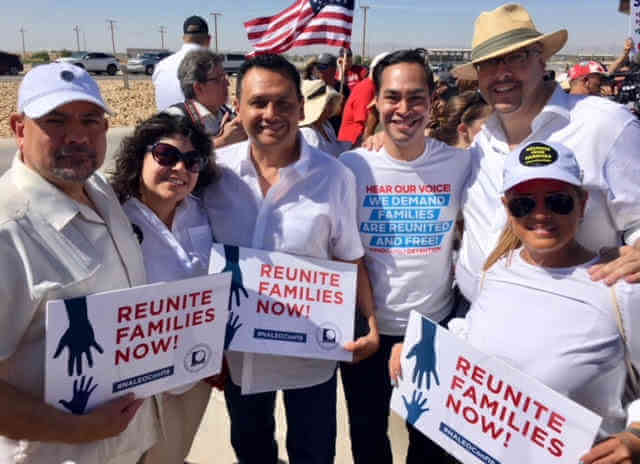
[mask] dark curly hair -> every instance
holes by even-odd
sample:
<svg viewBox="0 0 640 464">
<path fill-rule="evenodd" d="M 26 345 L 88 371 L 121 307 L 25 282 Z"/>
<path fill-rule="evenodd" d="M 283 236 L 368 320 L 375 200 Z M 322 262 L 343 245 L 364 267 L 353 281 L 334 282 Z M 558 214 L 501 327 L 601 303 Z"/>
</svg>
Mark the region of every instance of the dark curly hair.
<svg viewBox="0 0 640 464">
<path fill-rule="evenodd" d="M 208 185 L 214 182 L 218 177 L 219 173 L 215 161 L 215 156 L 211 139 L 199 128 L 192 123 L 190 119 L 180 116 L 175 116 L 165 113 L 159 113 L 142 122 L 136 127 L 133 135 L 124 138 L 115 157 L 115 169 L 109 173 L 112 186 L 118 196 L 121 203 L 132 197 L 140 198 L 140 182 L 144 158 L 148 151 L 148 147 L 163 138 L 179 135 L 186 137 L 198 152 L 208 154 L 208 162 L 206 168 L 200 172 L 196 185 L 192 193 L 197 195 Z"/>
</svg>

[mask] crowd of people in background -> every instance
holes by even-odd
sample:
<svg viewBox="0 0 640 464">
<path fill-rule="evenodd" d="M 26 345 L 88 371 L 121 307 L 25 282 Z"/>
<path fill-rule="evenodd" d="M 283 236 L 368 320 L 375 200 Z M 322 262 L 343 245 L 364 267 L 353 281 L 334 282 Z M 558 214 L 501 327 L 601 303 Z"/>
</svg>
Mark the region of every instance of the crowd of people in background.
<svg viewBox="0 0 640 464">
<path fill-rule="evenodd" d="M 639 339 L 624 336 L 640 328 L 640 121 L 628 108 L 612 101 L 633 64 L 628 58 L 634 43 L 627 39 L 622 56 L 608 68 L 594 61 L 575 64 L 555 79 L 546 62 L 566 44 L 568 31 L 540 32 L 524 6 L 511 3 L 481 14 L 475 21 L 471 62 L 434 75 L 424 48 L 377 54 L 368 67 L 354 64 L 350 48 L 318 55 L 300 70 L 280 55 L 261 55 L 247 60 L 238 72 L 233 102 L 220 56 L 211 52 L 207 21 L 195 15 L 184 21 L 182 49 L 159 63 L 153 75 L 158 113 L 140 123 L 119 148 L 114 169 L 107 177 L 97 172 L 105 157 L 109 110 L 95 82 L 83 69 L 62 63 L 39 66 L 24 76 L 11 126 L 19 148 L 10 170 L 0 178 L 0 267 L 5 278 L 0 285 L 0 461 L 11 463 L 179 464 L 185 461 L 214 386 L 224 391 L 232 446 L 240 464 L 278 464 L 274 411 L 277 390 L 283 392 L 287 424 L 286 450 L 291 464 L 330 464 L 335 461 L 337 382 L 340 377 L 345 391 L 353 463 L 393 463 L 388 431 L 389 403 L 395 383 L 402 376 L 400 358 L 410 311 L 418 311 L 491 356 L 496 356 L 604 417 L 595 446 L 581 458 L 581 463 L 627 463 L 640 457 L 640 403 L 623 404 L 627 357 L 640 361 Z M 344 347 L 353 353 L 353 363 L 227 351 L 221 375 L 144 400 L 126 396 L 77 417 L 43 403 L 45 307 L 48 300 L 208 274 L 210 249 L 213 242 L 351 263 L 358 268 L 355 338 Z M 410 242 L 416 253 L 405 253 L 406 245 L 377 245 L 369 228 L 373 213 L 367 199 L 374 188 L 393 186 L 445 186 L 450 200 L 437 211 L 440 223 L 453 224 L 438 243 Z M 456 461 L 408 422 L 407 464 Z M 424 217 L 406 216 L 407 228 L 434 220 Z"/>
</svg>

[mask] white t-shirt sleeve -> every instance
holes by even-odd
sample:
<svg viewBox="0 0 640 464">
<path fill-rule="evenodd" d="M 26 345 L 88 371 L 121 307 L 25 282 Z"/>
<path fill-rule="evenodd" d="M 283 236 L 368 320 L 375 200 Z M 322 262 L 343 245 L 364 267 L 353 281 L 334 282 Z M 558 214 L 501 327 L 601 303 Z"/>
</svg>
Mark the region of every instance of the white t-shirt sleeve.
<svg viewBox="0 0 640 464">
<path fill-rule="evenodd" d="M 624 232 L 624 239 L 626 244 L 634 244 L 640 237 L 640 190 L 637 185 L 640 177 L 640 165 L 638 155 L 638 147 L 640 147 L 640 121 L 636 119 L 626 124 L 611 149 L 603 168 L 604 181 L 608 186 L 607 204 L 612 214 L 612 218 L 617 229 Z"/>
<path fill-rule="evenodd" d="M 364 249 L 362 244 L 358 227 L 357 212 L 356 185 L 355 178 L 352 172 L 344 166 L 341 170 L 343 174 L 340 184 L 340 190 L 333 199 L 336 213 L 335 230 L 331 240 L 331 252 L 333 257 L 342 260 L 349 261 L 353 261 L 360 258 L 364 255 Z"/>
</svg>

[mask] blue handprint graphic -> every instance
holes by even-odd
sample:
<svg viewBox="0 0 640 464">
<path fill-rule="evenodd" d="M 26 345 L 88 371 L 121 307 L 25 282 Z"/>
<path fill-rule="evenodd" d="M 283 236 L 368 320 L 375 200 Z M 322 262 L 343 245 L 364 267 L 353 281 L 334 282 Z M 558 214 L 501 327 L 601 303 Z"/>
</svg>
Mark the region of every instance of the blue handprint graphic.
<svg viewBox="0 0 640 464">
<path fill-rule="evenodd" d="M 248 298 L 248 294 L 243 285 L 243 281 L 242 272 L 239 265 L 239 248 L 236 246 L 224 245 L 226 263 L 221 272 L 225 272 L 229 271 L 232 273 L 231 288 L 229 299 L 228 308 L 231 312 L 232 300 L 233 296 L 235 293 L 236 301 L 236 306 L 240 306 L 240 290 L 244 294 L 245 298 Z"/>
<path fill-rule="evenodd" d="M 224 349 L 227 350 L 231 343 L 237 331 L 243 324 L 239 322 L 239 315 L 235 315 L 233 311 L 230 311 L 229 318 L 227 322 L 226 330 L 225 332 Z"/>
<path fill-rule="evenodd" d="M 94 377 L 89 378 L 85 385 L 86 376 L 81 376 L 80 384 L 78 387 L 78 381 L 76 378 L 73 383 L 73 396 L 71 401 L 59 400 L 60 405 L 61 404 L 73 414 L 80 415 L 84 413 L 90 396 L 98 386 L 98 384 L 91 385 Z"/>
<path fill-rule="evenodd" d="M 415 390 L 412 395 L 412 399 L 410 403 L 403 394 L 402 397 L 403 401 L 407 410 L 407 416 L 406 420 L 413 426 L 421 416 L 425 412 L 429 411 L 429 408 L 424 407 L 428 400 L 427 398 L 422 399 L 422 392 Z"/>
<path fill-rule="evenodd" d="M 68 369 L 68 376 L 74 376 L 74 364 L 78 375 L 82 375 L 82 355 L 85 353 L 89 367 L 93 367 L 93 360 L 91 352 L 91 348 L 96 349 L 100 354 L 104 353 L 102 347 L 97 343 L 92 325 L 88 319 L 87 310 L 86 297 L 75 298 L 64 300 L 65 307 L 69 322 L 69 326 L 61 338 L 53 357 L 55 359 L 60 355 L 65 347 L 69 348 Z"/>
<path fill-rule="evenodd" d="M 419 388 L 421 388 L 423 377 L 426 377 L 426 388 L 430 390 L 431 384 L 431 375 L 433 375 L 436 385 L 440 386 L 436 368 L 435 338 L 437 326 L 429 320 L 422 318 L 422 338 L 412 347 L 407 355 L 407 359 L 415 357 L 416 361 L 413 372 L 412 381 Z"/>
</svg>

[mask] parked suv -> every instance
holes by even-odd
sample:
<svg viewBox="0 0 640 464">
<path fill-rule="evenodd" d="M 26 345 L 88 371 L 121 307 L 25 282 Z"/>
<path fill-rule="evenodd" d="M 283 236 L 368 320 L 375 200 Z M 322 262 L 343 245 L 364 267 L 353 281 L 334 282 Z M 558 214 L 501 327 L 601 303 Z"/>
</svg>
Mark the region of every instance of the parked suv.
<svg viewBox="0 0 640 464">
<path fill-rule="evenodd" d="M 225 72 L 229 74 L 233 74 L 238 72 L 241 66 L 246 60 L 245 55 L 241 53 L 222 53 L 223 59 L 223 68 Z"/>
<path fill-rule="evenodd" d="M 118 60 L 113 55 L 97 52 L 93 52 L 89 53 L 76 53 L 69 57 L 56 59 L 56 62 L 63 62 L 70 63 L 83 68 L 90 72 L 94 72 L 98 74 L 105 72 L 111 75 L 115 75 L 119 68 Z"/>
<path fill-rule="evenodd" d="M 0 74 L 18 75 L 17 74 L 23 71 L 23 66 L 18 55 L 13 54 L 4 52 L 0 52 Z"/>
<path fill-rule="evenodd" d="M 153 53 L 145 53 L 136 58 L 128 60 L 127 67 L 127 71 L 130 73 L 141 73 L 143 72 L 148 75 L 152 75 L 156 64 L 163 59 L 171 55 L 171 52 L 155 52 Z"/>
</svg>

